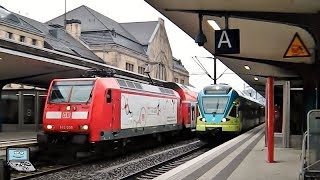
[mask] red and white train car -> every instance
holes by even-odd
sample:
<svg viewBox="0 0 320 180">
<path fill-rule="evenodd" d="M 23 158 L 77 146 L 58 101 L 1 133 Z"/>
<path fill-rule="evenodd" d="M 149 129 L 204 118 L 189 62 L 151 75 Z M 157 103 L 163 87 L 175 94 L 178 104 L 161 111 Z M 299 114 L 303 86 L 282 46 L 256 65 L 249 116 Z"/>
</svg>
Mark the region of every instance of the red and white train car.
<svg viewBox="0 0 320 180">
<path fill-rule="evenodd" d="M 171 82 L 167 82 L 166 84 L 165 82 L 165 86 L 176 91 L 177 91 L 180 96 L 181 100 L 181 116 L 183 123 L 184 127 L 191 130 L 192 131 L 194 131 L 196 127 L 196 118 L 200 115 L 198 114 L 199 112 L 197 106 L 197 91 L 192 87 L 176 83 Z"/>
<path fill-rule="evenodd" d="M 194 128 L 196 124 L 190 125 L 195 122 L 196 112 L 196 98 L 191 96 L 186 93 L 188 90 L 176 85 L 172 88 L 167 88 L 111 77 L 109 78 L 89 78 L 67 79 L 57 79 L 52 81 L 49 89 L 43 116 L 43 133 L 38 135 L 38 140 L 39 144 L 49 144 L 61 142 L 69 142 L 72 144 L 83 144 L 129 138 L 136 136 L 166 132 L 171 132 Z M 195 92 L 192 96 L 196 96 Z"/>
</svg>

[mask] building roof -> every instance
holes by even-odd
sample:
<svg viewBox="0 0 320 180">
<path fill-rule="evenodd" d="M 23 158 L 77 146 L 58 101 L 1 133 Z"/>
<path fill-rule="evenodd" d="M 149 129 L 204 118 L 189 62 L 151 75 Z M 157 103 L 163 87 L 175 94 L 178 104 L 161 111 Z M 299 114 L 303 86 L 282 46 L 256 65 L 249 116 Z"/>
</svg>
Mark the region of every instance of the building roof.
<svg viewBox="0 0 320 180">
<path fill-rule="evenodd" d="M 144 50 L 142 45 L 134 41 L 132 41 L 128 39 L 127 38 L 107 30 L 108 31 L 102 31 L 86 32 L 82 32 L 80 38 L 82 41 L 89 45 L 106 45 L 104 44 L 111 45 L 117 45 L 124 48 L 127 48 L 137 53 L 144 55 L 146 55 L 146 51 Z"/>
<path fill-rule="evenodd" d="M 82 41 L 90 46 L 95 45 L 117 45 L 121 47 L 129 49 L 139 54 L 146 55 L 147 50 L 149 41 L 155 31 L 159 21 L 139 22 L 119 23 L 88 7 L 83 5 L 66 13 L 67 19 L 76 19 L 81 21 L 81 34 L 80 38 Z M 61 15 L 49 21 L 48 20 L 47 24 L 64 26 L 64 15 Z M 174 58 L 174 68 L 183 72 L 189 73 L 182 64 L 181 61 Z"/>
<path fill-rule="evenodd" d="M 100 62 L 104 62 L 100 58 L 79 42 L 68 34 L 62 29 L 51 27 L 46 24 L 42 23 L 26 17 L 13 13 L 9 13 L 11 14 L 4 18 L 0 18 L 0 22 L 4 23 L 7 25 L 15 27 L 31 33 L 35 33 L 40 36 L 44 37 L 45 43 L 44 47 L 61 52 L 88 59 L 93 60 Z M 53 30 L 55 32 L 54 35 L 52 34 Z"/>
<path fill-rule="evenodd" d="M 173 57 L 173 60 L 174 64 L 173 64 L 175 69 L 177 69 L 184 72 L 189 73 L 185 68 L 181 61 L 182 60 L 177 59 Z"/>
<path fill-rule="evenodd" d="M 81 21 L 81 35 L 80 39 L 84 42 L 89 45 L 95 45 L 114 44 L 124 48 L 126 48 L 146 56 L 146 52 L 143 48 L 142 44 L 120 24 L 113 20 L 97 12 L 86 6 L 82 5 L 82 6 L 68 12 L 66 15 L 68 19 L 77 19 Z M 58 17 L 51 20 L 46 23 L 48 24 L 56 24 L 63 25 L 64 19 L 64 14 Z"/>
<path fill-rule="evenodd" d="M 34 33 L 41 36 L 43 33 L 26 22 L 22 19 L 18 17 L 21 16 L 14 13 L 9 12 L 9 14 L 0 18 L 0 23 L 4 23 L 5 24 L 11 26 L 15 28 L 21 29 L 30 33 Z"/>
<path fill-rule="evenodd" d="M 81 6 L 66 13 L 67 20 L 68 19 L 77 19 L 81 21 L 81 30 L 82 32 L 91 31 L 100 31 L 109 30 L 109 31 L 113 30 L 117 33 L 133 41 L 139 42 L 138 41 L 117 22 L 90 8 L 84 5 Z M 53 19 L 48 21 L 47 24 L 58 24 L 62 26 L 64 25 L 64 14 L 61 15 Z"/>
<path fill-rule="evenodd" d="M 148 22 L 137 22 L 125 23 L 121 23 L 122 28 L 123 27 L 129 32 L 143 45 L 148 45 L 150 39 L 155 30 L 158 23 L 158 21 L 150 21 Z"/>
</svg>

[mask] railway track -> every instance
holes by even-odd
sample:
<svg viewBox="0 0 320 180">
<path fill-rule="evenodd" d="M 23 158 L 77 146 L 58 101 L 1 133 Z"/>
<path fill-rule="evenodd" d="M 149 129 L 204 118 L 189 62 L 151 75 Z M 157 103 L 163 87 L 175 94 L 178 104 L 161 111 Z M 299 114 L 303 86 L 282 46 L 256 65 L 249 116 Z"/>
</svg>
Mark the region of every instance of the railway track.
<svg viewBox="0 0 320 180">
<path fill-rule="evenodd" d="M 59 165 L 39 162 L 33 165 L 37 168 L 36 172 L 27 173 L 11 172 L 11 179 L 15 180 L 26 179 L 64 179 L 72 178 L 75 179 L 81 178 L 86 179 L 131 179 L 147 173 L 152 170 L 159 168 L 153 173 L 158 176 L 160 173 L 164 173 L 185 162 L 203 153 L 209 149 L 205 147 L 205 143 L 198 141 L 193 141 L 190 143 L 184 144 L 150 154 L 146 156 L 140 151 L 138 156 L 133 153 L 128 156 L 136 156 L 138 157 L 131 160 L 123 162 L 119 164 L 117 163 L 104 169 L 103 167 L 105 163 L 110 165 L 119 160 L 122 156 L 114 156 L 105 158 L 100 156 L 98 160 L 96 157 L 89 158 L 85 158 L 69 165 Z M 73 169 L 77 169 L 75 174 L 72 173 Z M 102 167 L 101 170 L 97 168 Z M 154 173 L 157 171 L 158 175 Z"/>
<path fill-rule="evenodd" d="M 15 172 L 17 171 L 11 172 L 11 180 L 17 180 L 28 179 L 37 177 L 48 174 L 63 170 L 67 169 L 81 165 L 81 163 L 74 163 L 76 164 L 66 165 L 35 165 L 35 166 L 37 170 L 36 172 L 27 172 L 29 173 L 22 172 Z"/>
<path fill-rule="evenodd" d="M 143 169 L 127 176 L 120 178 L 122 180 L 133 180 L 137 179 L 138 180 L 142 180 L 153 179 L 165 173 L 194 158 L 204 153 L 212 148 L 213 147 L 210 147 L 206 144 L 199 146 L 199 147 L 189 151 L 183 153 L 177 156 L 167 160 L 167 161 L 156 164 L 145 169 Z"/>
</svg>

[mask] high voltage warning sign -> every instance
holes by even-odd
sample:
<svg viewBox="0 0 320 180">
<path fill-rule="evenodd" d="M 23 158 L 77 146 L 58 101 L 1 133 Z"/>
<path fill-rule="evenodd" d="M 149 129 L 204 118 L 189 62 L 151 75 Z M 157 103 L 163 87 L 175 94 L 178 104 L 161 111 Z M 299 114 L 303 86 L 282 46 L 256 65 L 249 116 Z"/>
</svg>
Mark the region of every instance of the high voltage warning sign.
<svg viewBox="0 0 320 180">
<path fill-rule="evenodd" d="M 296 33 L 289 46 L 286 51 L 286 52 L 283 57 L 285 58 L 298 57 L 310 57 L 310 53 L 305 45 L 298 34 L 299 33 Z"/>
</svg>

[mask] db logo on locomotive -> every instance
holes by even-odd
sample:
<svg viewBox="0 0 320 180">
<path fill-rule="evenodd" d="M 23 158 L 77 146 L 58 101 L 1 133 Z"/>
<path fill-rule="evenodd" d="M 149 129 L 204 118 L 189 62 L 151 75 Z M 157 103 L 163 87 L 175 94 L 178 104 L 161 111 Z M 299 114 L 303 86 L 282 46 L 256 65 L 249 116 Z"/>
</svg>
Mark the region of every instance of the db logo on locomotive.
<svg viewBox="0 0 320 180">
<path fill-rule="evenodd" d="M 71 118 L 71 112 L 62 112 L 62 118 Z"/>
</svg>

